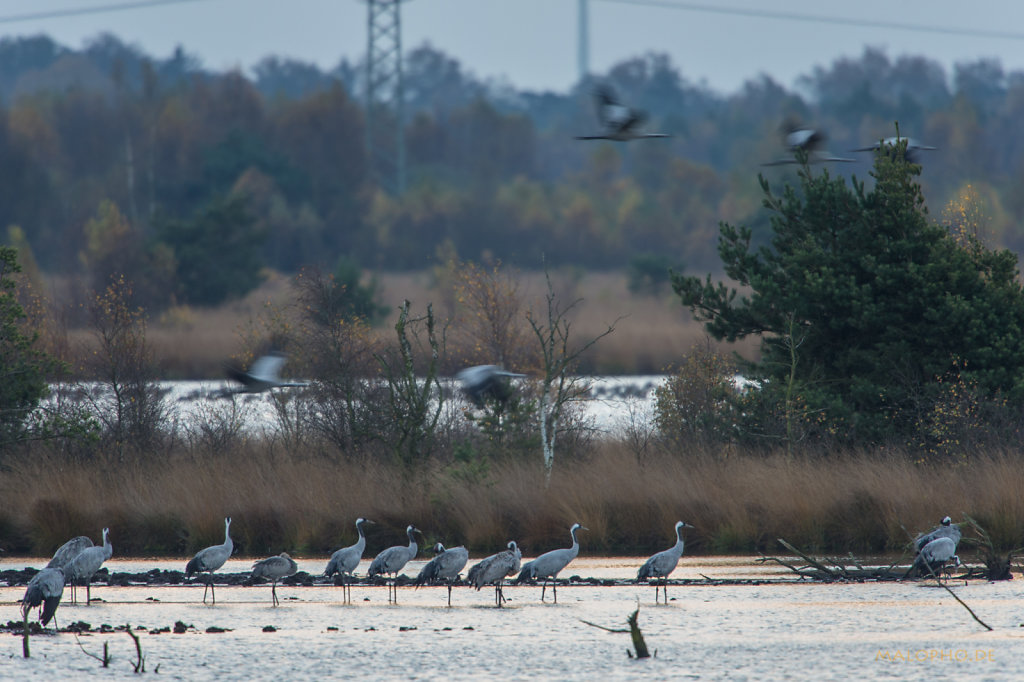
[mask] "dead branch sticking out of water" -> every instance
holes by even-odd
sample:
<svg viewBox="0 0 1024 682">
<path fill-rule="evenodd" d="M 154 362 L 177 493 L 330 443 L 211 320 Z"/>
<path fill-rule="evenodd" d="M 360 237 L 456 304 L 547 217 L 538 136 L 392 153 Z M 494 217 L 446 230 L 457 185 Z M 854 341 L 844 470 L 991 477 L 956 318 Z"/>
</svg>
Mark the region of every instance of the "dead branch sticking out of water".
<svg viewBox="0 0 1024 682">
<path fill-rule="evenodd" d="M 101 662 L 103 668 L 108 668 L 112 659 L 109 653 L 108 642 L 104 641 L 103 648 L 103 655 L 101 657 L 86 650 L 79 638 L 77 633 L 75 633 L 75 640 L 78 645 L 85 654 Z"/>
<path fill-rule="evenodd" d="M 797 566 L 777 557 L 762 556 L 757 563 L 774 562 L 787 568 L 803 578 L 825 582 L 837 582 L 848 581 L 852 582 L 898 580 L 902 574 L 894 570 L 898 564 L 892 564 L 887 567 L 866 567 L 851 554 L 845 559 L 824 558 L 819 560 L 811 557 L 783 539 L 778 537 L 778 542 L 791 552 L 801 558 L 807 565 Z"/>
<path fill-rule="evenodd" d="M 973 619 L 989 631 L 994 629 L 981 620 L 970 607 L 951 590 L 936 574 L 931 564 L 927 560 L 923 563 L 927 568 L 929 572 L 939 586 L 943 588 L 959 603 L 969 612 Z"/>
<path fill-rule="evenodd" d="M 140 674 L 145 672 L 145 658 L 142 653 L 141 643 L 139 638 L 133 631 L 130 624 L 126 624 L 125 630 L 135 643 L 137 658 L 136 662 L 132 664 L 134 673 Z"/>
<path fill-rule="evenodd" d="M 617 629 L 609 628 L 581 619 L 581 622 L 590 626 L 610 632 L 619 633 L 629 633 L 631 637 L 636 654 L 637 659 L 647 658 L 651 656 L 637 622 L 638 618 L 639 607 L 626 619 L 630 629 Z M 627 649 L 627 654 L 630 658 L 634 657 L 633 652 Z"/>
</svg>

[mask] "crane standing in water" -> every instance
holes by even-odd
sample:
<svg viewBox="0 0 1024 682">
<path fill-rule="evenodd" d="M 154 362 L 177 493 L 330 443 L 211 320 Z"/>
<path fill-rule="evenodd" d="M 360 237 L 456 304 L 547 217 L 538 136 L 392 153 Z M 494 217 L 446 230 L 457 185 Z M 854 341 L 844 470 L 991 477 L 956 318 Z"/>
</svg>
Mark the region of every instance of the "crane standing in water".
<svg viewBox="0 0 1024 682">
<path fill-rule="evenodd" d="M 500 608 L 505 601 L 502 590 L 504 579 L 520 570 L 521 560 L 521 552 L 514 541 L 510 541 L 507 545 L 508 549 L 485 558 L 472 567 L 467 575 L 467 582 L 479 591 L 484 584 L 495 584 L 495 594 L 496 606 Z"/>
<path fill-rule="evenodd" d="M 207 547 L 196 554 L 186 565 L 186 579 L 196 573 L 206 573 L 206 587 L 204 591 L 203 603 L 206 603 L 207 590 L 211 592 L 212 601 L 215 605 L 215 595 L 212 576 L 212 572 L 220 569 L 231 555 L 233 550 L 233 543 L 229 533 L 231 521 L 231 517 L 225 517 L 225 540 L 223 544 Z"/>
<path fill-rule="evenodd" d="M 373 522 L 361 517 L 356 519 L 355 523 L 358 535 L 358 539 L 356 543 L 350 546 L 339 549 L 333 553 L 324 572 L 325 578 L 337 574 L 341 577 L 343 592 L 343 601 L 351 602 L 350 586 L 354 572 L 361 560 L 366 546 L 366 541 L 362 525 Z"/>
<path fill-rule="evenodd" d="M 522 584 L 528 580 L 543 579 L 542 588 L 542 603 L 544 599 L 547 579 L 551 578 L 554 601 L 557 605 L 557 574 L 566 567 L 579 553 L 579 544 L 576 537 L 576 530 L 589 530 L 578 523 L 574 523 L 570 529 L 572 547 L 552 550 L 523 565 L 522 570 L 517 579 L 515 584 Z"/>
<path fill-rule="evenodd" d="M 276 584 L 281 578 L 295 574 L 298 569 L 297 563 L 285 552 L 277 556 L 270 557 L 254 563 L 251 574 L 252 578 L 260 578 L 272 580 L 272 604 L 276 607 L 280 602 L 276 595 Z"/>
<path fill-rule="evenodd" d="M 74 587 L 78 581 L 84 580 L 87 588 L 87 606 L 91 605 L 91 594 L 90 585 L 92 577 L 99 569 L 104 562 L 112 556 L 112 547 L 108 538 L 110 528 L 104 528 L 102 532 L 103 544 L 99 546 L 88 547 L 84 549 L 68 562 L 64 570 L 65 578 L 72 586 L 72 594 L 74 595 Z"/>
<path fill-rule="evenodd" d="M 662 578 L 662 586 L 664 590 L 665 601 L 667 605 L 667 584 L 668 576 L 676 567 L 684 551 L 684 542 L 681 536 L 682 528 L 694 528 L 690 525 L 678 520 L 675 529 L 677 539 L 674 546 L 650 557 L 639 570 L 636 581 L 649 580 L 653 583 L 655 578 Z M 655 582 L 656 592 L 656 604 L 658 601 L 658 586 Z"/>
<path fill-rule="evenodd" d="M 389 583 L 388 602 L 397 604 L 397 575 L 408 562 L 417 556 L 418 548 L 414 534 L 420 531 L 410 524 L 406 530 L 409 541 L 407 546 L 394 546 L 384 550 L 377 555 L 371 563 L 367 576 L 371 578 L 377 575 L 384 575 L 387 582 L 387 575 L 393 575 L 393 586 Z"/>
<path fill-rule="evenodd" d="M 441 580 L 447 582 L 448 594 L 448 606 L 451 607 L 451 592 L 454 581 L 458 579 L 459 574 L 468 562 L 468 550 L 462 546 L 449 549 L 445 548 L 440 542 L 433 547 L 436 554 L 421 570 L 415 582 L 417 586 Z"/>
<path fill-rule="evenodd" d="M 28 614 L 31 608 L 42 605 L 40 616 L 40 624 L 45 627 L 49 622 L 53 618 L 62 596 L 65 583 L 65 575 L 63 569 L 58 567 L 47 567 L 38 572 L 29 582 L 22 604 L 23 619 L 27 620 Z"/>
</svg>

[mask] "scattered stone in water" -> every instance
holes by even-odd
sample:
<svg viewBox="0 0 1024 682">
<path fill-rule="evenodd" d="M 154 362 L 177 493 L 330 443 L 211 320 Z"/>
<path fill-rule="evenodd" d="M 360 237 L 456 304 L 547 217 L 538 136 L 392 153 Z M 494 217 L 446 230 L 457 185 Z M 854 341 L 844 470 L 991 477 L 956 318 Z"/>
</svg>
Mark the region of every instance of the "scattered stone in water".
<svg viewBox="0 0 1024 682">
<path fill-rule="evenodd" d="M 463 627 L 463 630 L 474 630 L 474 627 L 470 626 L 467 626 Z"/>
<path fill-rule="evenodd" d="M 157 598 L 153 597 L 148 597 L 147 596 L 146 601 L 157 602 L 161 601 Z"/>
<path fill-rule="evenodd" d="M 191 625 L 187 625 L 181 621 L 176 621 L 173 630 L 175 634 L 182 634 L 186 632 L 190 628 L 195 627 Z"/>
<path fill-rule="evenodd" d="M 375 627 L 371 626 L 369 627 L 364 629 L 364 631 L 368 632 L 371 631 L 375 631 L 376 629 Z"/>
<path fill-rule="evenodd" d="M 338 627 L 330 626 L 329 626 L 325 629 L 328 631 L 338 631 L 339 629 Z"/>
<path fill-rule="evenodd" d="M 232 630 L 227 628 L 223 628 L 218 626 L 211 626 L 206 629 L 206 633 L 220 633 L 231 632 Z"/>
<path fill-rule="evenodd" d="M 417 626 L 399 626 L 399 631 L 402 632 L 417 630 Z"/>
<path fill-rule="evenodd" d="M 271 625 L 268 625 L 263 627 L 262 631 L 265 632 L 276 632 L 277 628 Z"/>
<path fill-rule="evenodd" d="M 444 631 L 449 631 L 453 629 L 450 627 L 445 627 L 441 629 Z"/>
</svg>

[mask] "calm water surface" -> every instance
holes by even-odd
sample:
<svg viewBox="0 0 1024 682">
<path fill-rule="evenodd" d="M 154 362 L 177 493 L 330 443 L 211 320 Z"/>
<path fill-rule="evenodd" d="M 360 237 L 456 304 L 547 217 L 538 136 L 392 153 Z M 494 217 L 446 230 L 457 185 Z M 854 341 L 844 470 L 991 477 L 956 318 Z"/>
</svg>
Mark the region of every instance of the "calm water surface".
<svg viewBox="0 0 1024 682">
<path fill-rule="evenodd" d="M 163 628 L 180 620 L 195 627 L 185 634 L 140 634 L 149 672 L 159 665 L 159 679 L 195 680 L 352 678 L 359 679 L 608 679 L 793 680 L 849 679 L 1024 680 L 1024 580 L 960 585 L 953 588 L 995 631 L 987 633 L 946 591 L 919 583 L 828 585 L 800 583 L 725 586 L 703 585 L 669 586 L 669 605 L 654 605 L 654 589 L 646 586 L 611 587 L 561 586 L 558 605 L 540 602 L 540 587 L 506 587 L 507 608 L 493 608 L 493 589 L 455 588 L 452 608 L 446 608 L 446 588 L 399 588 L 399 605 L 388 605 L 384 587 L 354 587 L 352 605 L 342 604 L 340 587 L 277 587 L 282 606 L 271 607 L 269 586 L 217 587 L 217 605 L 202 605 L 202 586 L 96 588 L 92 594 L 105 602 L 89 606 L 62 604 L 56 615 L 62 626 L 75 621 Z M 0 679 L 133 678 L 134 645 L 125 633 L 81 635 L 82 645 L 97 654 L 107 641 L 115 660 L 107 671 L 80 651 L 73 634 L 33 637 L 31 659 L 22 659 L 20 636 L 0 635 Z M 789 571 L 743 558 L 685 558 L 672 578 L 789 578 Z M 576 560 L 562 576 L 625 578 L 634 576 L 641 559 L 588 559 Z M 626 657 L 629 635 L 604 632 L 581 623 L 586 620 L 610 627 L 621 627 L 640 602 L 640 625 L 655 658 L 639 662 Z M 18 619 L 23 588 L 0 587 L 0 621 Z M 136 572 L 156 567 L 183 570 L 184 561 L 111 561 L 110 570 Z M 319 574 L 327 559 L 299 560 L 300 570 Z M 42 560 L 0 560 L 0 568 L 46 565 Z M 239 573 L 251 567 L 251 560 L 233 560 L 222 570 Z M 404 573 L 414 575 L 425 561 L 412 562 Z M 231 630 L 217 635 L 205 631 L 212 625 Z M 270 624 L 277 632 L 262 632 Z"/>
</svg>

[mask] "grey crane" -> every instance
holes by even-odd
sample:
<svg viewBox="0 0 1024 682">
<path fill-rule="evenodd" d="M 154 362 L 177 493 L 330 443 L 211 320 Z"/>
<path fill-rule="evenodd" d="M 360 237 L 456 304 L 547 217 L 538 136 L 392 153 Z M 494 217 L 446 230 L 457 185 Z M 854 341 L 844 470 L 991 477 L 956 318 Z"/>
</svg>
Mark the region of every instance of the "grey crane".
<svg viewBox="0 0 1024 682">
<path fill-rule="evenodd" d="M 934 570 L 936 562 L 941 567 L 955 556 L 956 549 L 962 535 L 958 524 L 954 524 L 949 516 L 945 516 L 937 527 L 914 538 L 915 558 L 904 578 L 910 577 L 919 571 L 925 575 L 929 574 L 927 568 L 930 564 Z M 934 544 L 939 540 L 944 540 L 948 542 Z M 929 555 L 925 557 L 925 551 L 930 548 Z M 955 562 L 959 566 L 959 557 Z"/>
<path fill-rule="evenodd" d="M 919 158 L 918 151 L 936 150 L 937 148 L 933 146 L 925 145 L 914 139 L 900 136 L 886 138 L 875 144 L 851 150 L 857 152 L 887 150 L 897 150 L 902 142 L 906 144 L 904 155 L 906 160 L 912 163 L 917 163 Z"/>
<path fill-rule="evenodd" d="M 223 544 L 210 546 L 198 552 L 186 565 L 186 579 L 197 573 L 206 573 L 203 603 L 206 603 L 207 589 L 211 593 L 212 603 L 216 604 L 212 573 L 222 567 L 233 551 L 233 544 L 229 532 L 231 521 L 231 517 L 225 517 L 225 540 Z"/>
<path fill-rule="evenodd" d="M 529 580 L 542 579 L 542 603 L 544 599 L 547 580 L 551 578 L 554 600 L 557 604 L 557 574 L 568 565 L 579 554 L 579 544 L 576 537 L 576 530 L 589 530 L 578 523 L 574 523 L 570 529 L 572 544 L 569 548 L 558 549 L 550 551 L 523 565 L 522 570 L 515 582 L 521 584 Z"/>
<path fill-rule="evenodd" d="M 796 118 L 787 118 L 780 127 L 785 146 L 794 156 L 789 157 L 761 164 L 765 166 L 788 165 L 800 163 L 794 154 L 798 151 L 806 152 L 808 163 L 836 162 L 854 162 L 856 159 L 834 156 L 823 148 L 828 136 L 822 130 L 808 127 L 801 124 Z"/>
<path fill-rule="evenodd" d="M 64 569 L 69 562 L 83 550 L 94 545 L 93 541 L 88 536 L 78 536 L 69 540 L 56 550 L 53 557 L 47 565 L 47 568 L 59 568 Z"/>
<path fill-rule="evenodd" d="M 942 537 L 949 537 L 956 545 L 960 541 L 962 534 L 958 524 L 954 524 L 949 516 L 946 516 L 941 520 L 940 525 L 926 533 L 919 534 L 914 540 L 915 551 L 919 553 L 928 543 L 935 539 Z"/>
<path fill-rule="evenodd" d="M 435 581 L 446 581 L 448 590 L 448 606 L 451 607 L 451 592 L 454 581 L 458 579 L 460 573 L 468 562 L 469 555 L 467 549 L 461 546 L 447 549 L 440 542 L 433 547 L 436 554 L 421 570 L 417 577 L 415 582 L 417 586 L 431 583 Z"/>
<path fill-rule="evenodd" d="M 257 578 L 268 579 L 272 581 L 272 603 L 275 607 L 279 605 L 279 600 L 276 595 L 276 582 L 287 576 L 294 575 L 298 569 L 297 563 L 285 552 L 278 555 L 255 562 L 252 569 L 251 578 Z"/>
<path fill-rule="evenodd" d="M 487 557 L 471 567 L 467 575 L 467 582 L 478 591 L 486 584 L 494 584 L 496 606 L 500 608 L 506 600 L 503 595 L 503 584 L 505 578 L 514 574 L 520 570 L 521 560 L 521 553 L 515 541 L 510 541 L 507 545 L 508 549 Z"/>
<path fill-rule="evenodd" d="M 40 624 L 45 627 L 54 616 L 61 599 L 65 584 L 65 575 L 63 569 L 59 567 L 47 567 L 38 572 L 29 582 L 22 603 L 23 618 L 27 619 L 28 613 L 32 608 L 41 605 Z"/>
<path fill-rule="evenodd" d="M 667 605 L 667 583 L 668 577 L 675 569 L 684 550 L 684 541 L 681 535 L 682 528 L 692 528 L 694 527 L 682 521 L 678 521 L 675 526 L 676 542 L 671 548 L 655 554 L 648 559 L 641 567 L 638 572 L 637 581 L 648 580 L 653 583 L 658 578 L 662 578 L 662 587 L 664 591 L 665 602 Z M 656 604 L 658 601 L 658 586 L 655 582 L 656 592 Z"/>
<path fill-rule="evenodd" d="M 386 583 L 388 574 L 393 576 L 393 583 L 389 585 L 389 603 L 397 603 L 397 575 L 407 563 L 415 557 L 418 551 L 418 546 L 416 542 L 414 533 L 421 532 L 410 524 L 406 530 L 409 542 L 407 546 L 394 546 L 380 552 L 373 560 L 368 570 L 368 577 L 383 575 Z"/>
<path fill-rule="evenodd" d="M 477 407 L 482 407 L 485 398 L 489 397 L 500 402 L 506 401 L 512 394 L 512 390 L 507 381 L 508 378 L 521 378 L 527 375 L 507 371 L 497 365 L 480 365 L 464 369 L 457 373 L 456 377 L 459 381 L 464 392 Z"/>
<path fill-rule="evenodd" d="M 922 575 L 938 577 L 940 572 L 952 566 L 960 566 L 960 560 L 956 553 L 957 544 L 951 537 L 936 537 L 923 546 L 907 574 L 908 576 L 917 569 Z"/>
<path fill-rule="evenodd" d="M 112 547 L 108 538 L 110 528 L 104 528 L 102 532 L 103 544 L 99 546 L 88 547 L 84 549 L 68 562 L 64 570 L 66 581 L 72 585 L 72 592 L 74 596 L 74 586 L 80 581 L 84 580 L 87 590 L 87 606 L 91 604 L 91 594 L 90 583 L 93 576 L 107 559 L 112 556 Z"/>
<path fill-rule="evenodd" d="M 339 549 L 333 553 L 324 571 L 324 576 L 329 578 L 337 573 L 341 578 L 343 590 L 343 600 L 350 603 L 351 598 L 350 591 L 351 579 L 362 558 L 366 545 L 366 541 L 362 525 L 368 523 L 374 523 L 361 517 L 356 519 L 355 523 L 358 535 L 358 539 L 356 543 L 350 546 Z"/>
<path fill-rule="evenodd" d="M 304 387 L 309 384 L 302 382 L 285 382 L 280 377 L 280 371 L 286 360 L 285 354 L 279 351 L 273 351 L 256 360 L 247 372 L 231 366 L 225 366 L 225 371 L 229 378 L 239 383 L 240 386 L 225 388 L 217 393 L 216 397 L 224 397 L 242 393 L 260 393 L 275 388 Z"/>
<path fill-rule="evenodd" d="M 648 117 L 645 111 L 628 107 L 621 103 L 610 86 L 600 85 L 594 90 L 594 96 L 597 112 L 598 120 L 603 130 L 600 134 L 583 136 L 576 136 L 576 140 L 607 140 L 624 142 L 637 139 L 656 138 L 667 138 L 671 136 L 663 133 L 643 133 L 639 130 Z"/>
</svg>

